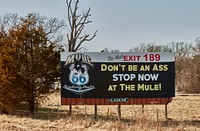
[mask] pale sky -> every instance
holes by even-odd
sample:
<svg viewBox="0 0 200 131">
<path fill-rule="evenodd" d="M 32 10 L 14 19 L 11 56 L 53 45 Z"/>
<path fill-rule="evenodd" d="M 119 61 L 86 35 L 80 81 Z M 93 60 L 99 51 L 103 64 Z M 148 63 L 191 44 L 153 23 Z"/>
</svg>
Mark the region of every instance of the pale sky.
<svg viewBox="0 0 200 131">
<path fill-rule="evenodd" d="M 127 51 L 131 48 L 137 46 L 141 43 L 155 43 L 160 45 L 169 43 L 174 42 L 184 42 L 195 43 L 196 37 L 200 37 L 200 0 L 80 0 L 80 11 L 88 9 L 88 7 L 91 7 L 91 17 L 92 23 L 86 27 L 86 32 L 89 33 L 96 32 L 94 31 L 98 30 L 97 37 L 93 40 L 84 44 L 89 51 L 99 51 L 107 47 L 113 49 L 118 49 L 121 51 Z M 65 0 L 0 0 L 0 14 L 1 16 L 7 13 L 16 13 L 23 16 L 33 12 L 49 17 L 56 17 L 60 19 L 66 20 L 67 14 L 67 10 Z"/>
</svg>

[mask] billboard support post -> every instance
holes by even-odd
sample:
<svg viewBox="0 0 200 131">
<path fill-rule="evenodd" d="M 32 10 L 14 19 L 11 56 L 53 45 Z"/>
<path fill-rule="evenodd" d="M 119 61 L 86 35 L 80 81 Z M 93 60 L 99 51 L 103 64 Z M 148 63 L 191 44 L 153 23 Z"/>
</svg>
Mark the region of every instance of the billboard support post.
<svg viewBox="0 0 200 131">
<path fill-rule="evenodd" d="M 96 120 L 97 116 L 97 105 L 95 103 L 94 108 L 95 116 L 94 117 Z"/>
<path fill-rule="evenodd" d="M 165 104 L 165 119 L 169 118 L 168 117 L 167 104 Z"/>
<path fill-rule="evenodd" d="M 72 105 L 70 103 L 69 108 L 69 114 L 71 117 L 72 111 Z"/>
<path fill-rule="evenodd" d="M 85 113 L 85 118 L 87 118 L 87 109 L 86 104 L 84 105 L 85 109 L 84 107 Z"/>
<path fill-rule="evenodd" d="M 142 104 L 142 114 L 144 114 L 144 104 Z"/>
<path fill-rule="evenodd" d="M 117 109 L 118 113 L 118 119 L 120 122 L 121 118 L 121 105 L 119 104 Z"/>
<path fill-rule="evenodd" d="M 109 109 L 108 107 L 107 114 L 107 121 L 109 117 Z"/>
</svg>

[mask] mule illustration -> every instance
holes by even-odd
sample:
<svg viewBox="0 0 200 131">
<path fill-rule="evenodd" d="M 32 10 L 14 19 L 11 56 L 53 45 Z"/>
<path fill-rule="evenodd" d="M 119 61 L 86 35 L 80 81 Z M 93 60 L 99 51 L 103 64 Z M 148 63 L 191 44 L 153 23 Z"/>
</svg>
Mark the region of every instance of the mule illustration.
<svg viewBox="0 0 200 131">
<path fill-rule="evenodd" d="M 70 70 L 69 79 L 72 84 L 79 85 L 84 85 L 88 83 L 89 79 L 88 71 L 88 67 L 87 65 L 82 63 L 82 59 L 81 57 L 78 61 L 75 57 L 74 59 L 74 63 L 69 67 Z"/>
</svg>

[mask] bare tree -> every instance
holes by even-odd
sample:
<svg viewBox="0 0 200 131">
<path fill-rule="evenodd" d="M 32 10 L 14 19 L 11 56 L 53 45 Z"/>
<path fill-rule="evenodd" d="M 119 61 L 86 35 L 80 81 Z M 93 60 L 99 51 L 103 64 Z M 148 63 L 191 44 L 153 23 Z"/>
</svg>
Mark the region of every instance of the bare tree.
<svg viewBox="0 0 200 131">
<path fill-rule="evenodd" d="M 90 7 L 87 11 L 83 11 L 83 13 L 82 14 L 78 14 L 78 8 L 79 0 L 66 0 L 67 7 L 68 11 L 67 23 L 69 24 L 69 33 L 67 33 L 68 49 L 69 52 L 75 52 L 81 49 L 81 46 L 83 42 L 90 41 L 96 36 L 97 32 L 97 30 L 91 37 L 90 34 L 85 33 L 83 34 L 84 29 L 86 25 L 92 22 L 89 18 L 91 16 L 90 11 Z"/>
</svg>

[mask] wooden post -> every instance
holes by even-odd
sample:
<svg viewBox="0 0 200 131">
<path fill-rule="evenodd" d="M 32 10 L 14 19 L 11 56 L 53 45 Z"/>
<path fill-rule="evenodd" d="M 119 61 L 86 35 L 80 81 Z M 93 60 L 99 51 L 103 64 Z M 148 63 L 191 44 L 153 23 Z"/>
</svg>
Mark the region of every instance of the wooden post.
<svg viewBox="0 0 200 131">
<path fill-rule="evenodd" d="M 86 105 L 84 105 L 85 107 L 85 118 L 87 118 L 87 110 Z"/>
<path fill-rule="evenodd" d="M 157 122 L 156 127 L 157 125 L 157 131 L 159 131 L 159 113 L 158 109 L 156 109 L 157 117 Z"/>
<path fill-rule="evenodd" d="M 57 118 L 59 118 L 59 103 L 57 101 Z"/>
<path fill-rule="evenodd" d="M 96 120 L 97 116 L 97 105 L 94 105 L 95 116 L 94 117 Z"/>
<path fill-rule="evenodd" d="M 142 114 L 144 114 L 144 105 L 142 105 Z"/>
<path fill-rule="evenodd" d="M 71 117 L 72 111 L 72 105 L 70 103 L 69 108 L 69 114 Z"/>
<path fill-rule="evenodd" d="M 118 108 L 118 119 L 120 122 L 121 118 L 121 105 L 119 103 Z"/>
<path fill-rule="evenodd" d="M 167 106 L 167 104 L 165 104 L 165 105 L 165 119 L 169 118 L 168 117 Z"/>
<path fill-rule="evenodd" d="M 107 114 L 107 119 L 108 121 L 109 113 L 109 109 L 108 107 Z"/>
<path fill-rule="evenodd" d="M 157 123 L 159 123 L 159 111 L 160 110 L 156 109 L 157 119 Z"/>
</svg>

